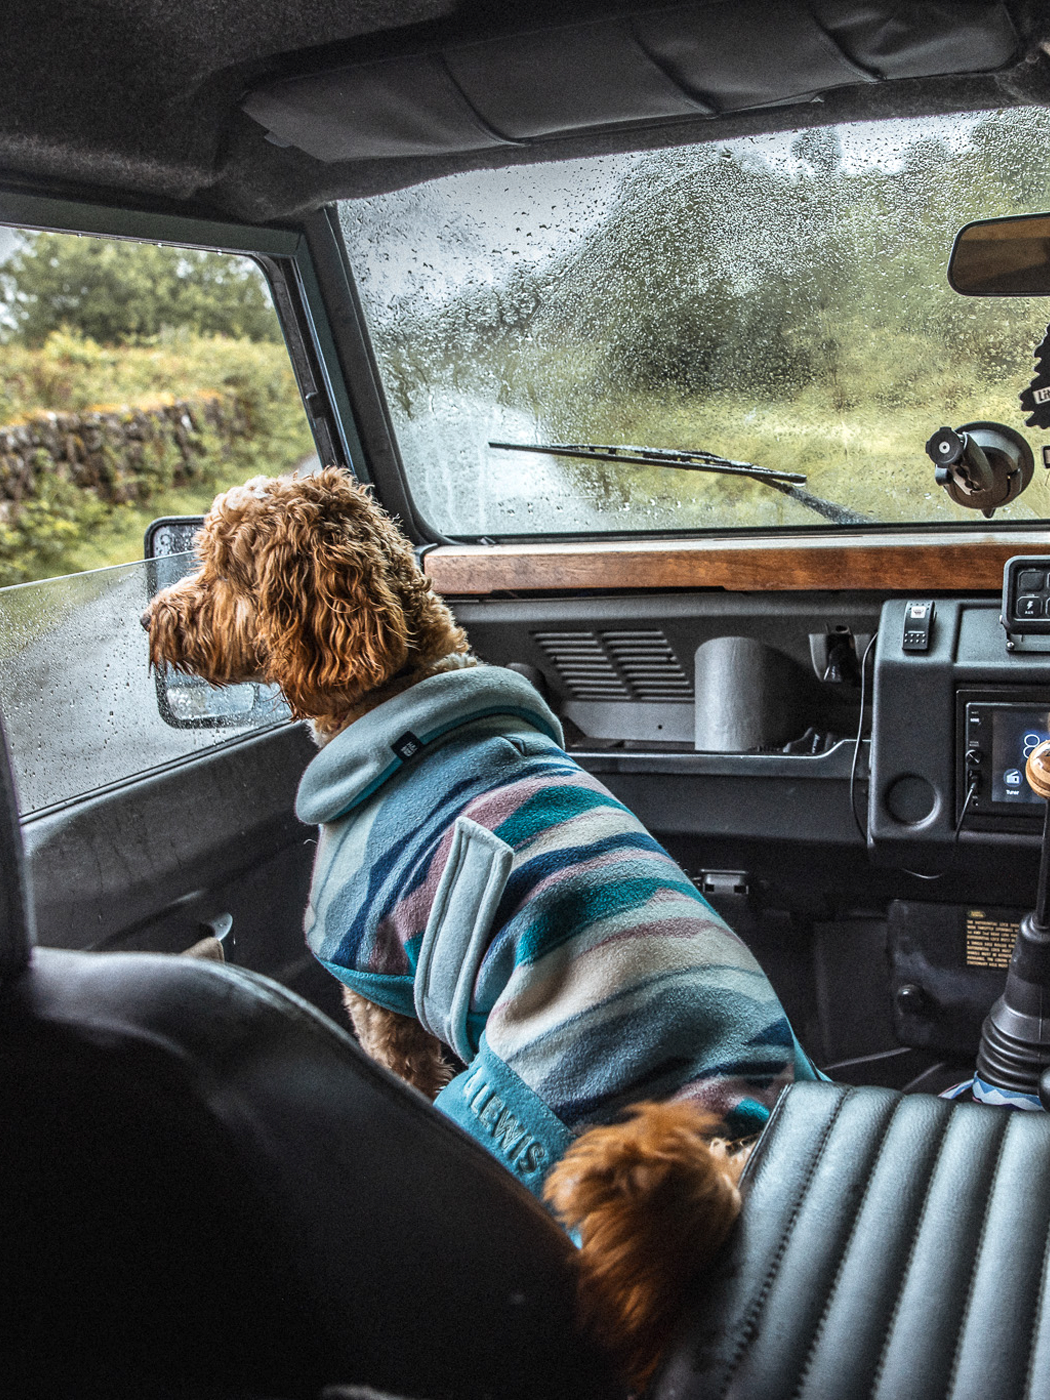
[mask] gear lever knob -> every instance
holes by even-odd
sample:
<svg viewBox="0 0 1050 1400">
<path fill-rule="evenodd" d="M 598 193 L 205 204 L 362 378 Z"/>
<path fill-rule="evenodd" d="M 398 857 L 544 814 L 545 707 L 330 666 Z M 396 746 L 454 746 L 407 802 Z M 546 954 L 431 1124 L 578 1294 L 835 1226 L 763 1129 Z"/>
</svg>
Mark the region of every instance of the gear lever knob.
<svg viewBox="0 0 1050 1400">
<path fill-rule="evenodd" d="M 1045 740 L 1033 749 L 1026 762 L 1025 775 L 1031 789 L 1042 799 L 1050 801 L 1050 740 Z"/>
</svg>

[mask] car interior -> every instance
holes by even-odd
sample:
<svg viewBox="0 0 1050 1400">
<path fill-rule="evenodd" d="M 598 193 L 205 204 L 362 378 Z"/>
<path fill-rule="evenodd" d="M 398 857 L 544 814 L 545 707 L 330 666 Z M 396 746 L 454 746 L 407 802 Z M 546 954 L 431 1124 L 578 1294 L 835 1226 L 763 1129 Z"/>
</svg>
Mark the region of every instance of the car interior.
<svg viewBox="0 0 1050 1400">
<path fill-rule="evenodd" d="M 1050 190 L 1050 8 L 1036 0 L 812 0 L 581 0 L 253 3 L 60 0 L 9 14 L 0 59 L 0 227 L 251 258 L 272 298 L 318 464 L 346 466 L 398 520 L 482 662 L 517 670 L 562 720 L 568 752 L 639 818 L 761 962 L 822 1080 L 784 1093 L 745 1171 L 743 1214 L 715 1271 L 682 1298 L 677 1334 L 646 1394 L 657 1400 L 1050 1397 L 1050 846 L 1037 749 L 1050 738 Z M 195 517 L 151 525 L 140 560 L 0 589 L 0 1278 L 0 1374 L 10 1396 L 128 1396 L 200 1400 L 512 1400 L 628 1394 L 574 1317 L 572 1243 L 528 1193 L 438 1111 L 358 1050 L 332 979 L 302 940 L 316 833 L 295 818 L 295 791 L 315 742 L 265 686 L 216 691 L 181 674 L 150 673 L 139 614 L 156 590 L 192 568 Z M 17 424 L 0 427 L 0 525 L 14 518 L 30 492 Z M 225 962 L 181 956 L 204 939 L 221 945 Z"/>
</svg>

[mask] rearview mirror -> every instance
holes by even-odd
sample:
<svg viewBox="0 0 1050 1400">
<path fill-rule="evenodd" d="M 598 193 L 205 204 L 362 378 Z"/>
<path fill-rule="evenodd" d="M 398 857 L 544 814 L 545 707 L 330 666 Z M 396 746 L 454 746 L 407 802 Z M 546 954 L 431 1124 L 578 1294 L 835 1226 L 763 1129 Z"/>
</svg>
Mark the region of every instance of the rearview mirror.
<svg viewBox="0 0 1050 1400">
<path fill-rule="evenodd" d="M 1023 296 L 1050 295 L 1050 214 L 1034 214 L 978 221 L 965 226 L 956 237 L 948 268 L 948 282 L 960 294 L 975 296 Z"/>
<path fill-rule="evenodd" d="M 290 719 L 290 710 L 277 687 L 253 682 L 216 688 L 202 679 L 169 669 L 156 671 L 158 709 L 165 722 L 175 728 L 263 727 Z M 196 568 L 199 562 L 193 553 L 194 539 L 204 517 L 164 517 L 152 522 L 146 531 L 144 552 L 147 563 L 147 585 L 150 598 Z"/>
</svg>

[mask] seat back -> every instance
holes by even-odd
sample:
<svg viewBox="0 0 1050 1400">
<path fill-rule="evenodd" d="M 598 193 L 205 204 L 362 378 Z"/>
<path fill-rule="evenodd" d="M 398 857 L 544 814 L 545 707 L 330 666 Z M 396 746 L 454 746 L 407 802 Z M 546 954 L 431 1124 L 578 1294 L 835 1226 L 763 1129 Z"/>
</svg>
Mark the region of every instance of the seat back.
<svg viewBox="0 0 1050 1400">
<path fill-rule="evenodd" d="M 426 1400 L 621 1395 L 602 1358 L 578 1336 L 573 1323 L 572 1246 L 528 1192 L 425 1099 L 364 1057 L 350 1037 L 278 984 L 236 968 L 173 957 L 32 949 L 13 802 L 5 801 L 0 817 L 4 867 L 0 969 L 0 1371 L 5 1395 L 133 1396 L 190 1387 L 198 1393 L 316 1396 L 325 1383 L 351 1383 Z"/>
</svg>

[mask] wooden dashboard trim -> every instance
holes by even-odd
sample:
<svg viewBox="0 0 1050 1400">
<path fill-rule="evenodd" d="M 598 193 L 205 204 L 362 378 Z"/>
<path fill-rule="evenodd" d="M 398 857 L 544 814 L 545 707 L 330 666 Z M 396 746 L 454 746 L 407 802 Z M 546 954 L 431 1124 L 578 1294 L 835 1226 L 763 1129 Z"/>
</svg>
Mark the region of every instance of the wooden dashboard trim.
<svg viewBox="0 0 1050 1400">
<path fill-rule="evenodd" d="M 736 591 L 834 590 L 885 591 L 1000 591 L 1005 561 L 1015 555 L 1050 553 L 1050 532 L 1033 530 L 1008 534 L 950 534 L 795 537 L 787 539 L 747 539 L 647 540 L 442 546 L 425 554 L 424 567 L 436 590 L 449 596 L 482 596 L 495 593 L 718 588 Z"/>
</svg>

